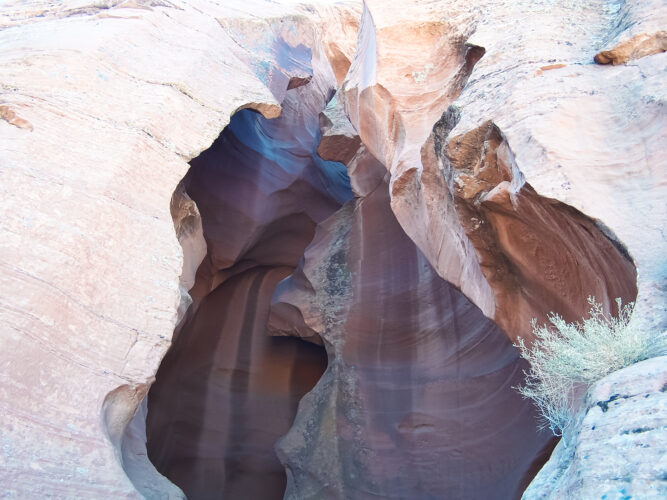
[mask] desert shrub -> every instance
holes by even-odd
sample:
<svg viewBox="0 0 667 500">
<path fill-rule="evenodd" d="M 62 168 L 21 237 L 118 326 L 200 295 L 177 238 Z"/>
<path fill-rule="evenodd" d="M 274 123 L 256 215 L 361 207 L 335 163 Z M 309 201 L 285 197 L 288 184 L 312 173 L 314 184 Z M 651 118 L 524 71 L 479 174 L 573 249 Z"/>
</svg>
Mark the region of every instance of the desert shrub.
<svg viewBox="0 0 667 500">
<path fill-rule="evenodd" d="M 516 389 L 524 396 L 534 401 L 543 418 L 543 427 L 549 427 L 555 435 L 560 436 L 565 428 L 573 418 L 576 408 L 575 396 L 608 374 L 637 362 L 653 357 L 667 354 L 667 341 L 664 332 L 657 334 L 639 326 L 639 322 L 630 322 L 634 303 L 624 305 L 617 299 L 619 313 L 617 317 L 604 315 L 602 306 L 589 297 L 590 317 L 579 323 L 568 323 L 555 313 L 548 316 L 550 325 L 538 326 L 533 319 L 534 342 L 530 347 L 520 337 L 516 345 L 522 355 L 530 364 L 530 369 L 526 373 L 525 385 Z"/>
</svg>

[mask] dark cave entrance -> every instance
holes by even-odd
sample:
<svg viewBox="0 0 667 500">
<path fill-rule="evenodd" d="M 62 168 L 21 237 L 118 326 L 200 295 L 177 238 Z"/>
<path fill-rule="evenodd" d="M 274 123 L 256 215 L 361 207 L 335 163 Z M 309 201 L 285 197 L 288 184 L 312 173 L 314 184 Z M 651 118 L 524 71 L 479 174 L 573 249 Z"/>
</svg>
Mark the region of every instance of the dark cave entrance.
<svg viewBox="0 0 667 500">
<path fill-rule="evenodd" d="M 281 116 L 270 121 L 251 109 L 239 110 L 212 146 L 191 162 L 191 168 L 179 187 L 198 205 L 207 250 L 190 291 L 193 302 L 175 332 L 172 346 L 163 360 L 147 399 L 148 412 L 146 426 L 148 456 L 159 472 L 180 487 L 189 498 L 283 498 L 286 475 L 273 450 L 274 443 L 291 427 L 300 399 L 314 386 L 328 365 L 323 347 L 291 337 L 271 337 L 266 327 L 272 295 L 276 285 L 293 271 L 313 236 L 316 224 L 326 218 L 353 196 L 344 164 L 322 160 L 315 153 L 320 137 L 318 114 L 325 107 L 327 92 L 310 88 L 313 84 L 291 90 L 285 99 Z"/>
<path fill-rule="evenodd" d="M 290 272 L 289 268 L 261 266 L 244 271 L 222 283 L 203 300 L 197 312 L 185 325 L 178 339 L 161 365 L 157 380 L 148 397 L 147 439 L 149 457 L 158 470 L 181 488 L 189 498 L 282 498 L 285 487 L 285 473 L 273 451 L 274 444 L 291 426 L 300 400 L 315 384 L 326 368 L 326 354 L 322 348 L 293 338 L 268 336 L 265 325 L 272 293 L 276 283 Z"/>
</svg>

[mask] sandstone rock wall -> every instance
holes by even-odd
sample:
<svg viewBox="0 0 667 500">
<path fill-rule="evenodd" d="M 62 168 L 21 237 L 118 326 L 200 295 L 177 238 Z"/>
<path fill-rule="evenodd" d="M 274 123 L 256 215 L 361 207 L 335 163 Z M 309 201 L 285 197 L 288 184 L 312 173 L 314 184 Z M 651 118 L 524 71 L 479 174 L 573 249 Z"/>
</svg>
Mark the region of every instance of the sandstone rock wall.
<svg viewBox="0 0 667 500">
<path fill-rule="evenodd" d="M 655 245 L 664 251 L 664 239 L 654 222 L 665 220 L 664 204 L 659 201 L 667 172 L 658 144 L 665 143 L 659 103 L 665 98 L 657 83 L 665 55 L 660 51 L 622 66 L 600 66 L 592 59 L 608 40 L 611 27 L 618 32 L 656 29 L 656 19 L 665 19 L 664 9 L 641 4 L 616 8 L 603 2 L 516 2 L 508 3 L 430 2 L 413 11 L 396 2 L 366 2 L 356 57 L 339 97 L 362 141 L 391 174 L 392 208 L 407 233 L 417 244 L 440 274 L 458 287 L 511 335 L 530 335 L 530 317 L 542 320 L 551 309 L 574 321 L 585 312 L 585 297 L 594 295 L 611 310 L 615 296 L 632 301 L 635 295 L 632 262 L 639 265 L 639 315 L 664 327 L 663 272 Z M 577 225 L 575 212 L 558 221 L 534 214 L 524 219 L 545 232 L 537 244 L 503 241 L 503 222 L 464 208 L 463 198 L 479 210 L 487 203 L 512 203 L 511 218 L 525 218 L 517 200 L 532 189 L 540 196 L 559 200 L 592 218 L 592 229 L 577 235 L 562 226 Z M 618 252 L 618 263 L 602 270 L 594 255 Z M 596 249 L 587 257 L 570 249 L 582 246 Z M 530 288 L 534 279 L 539 279 L 540 299 Z M 493 174 L 499 161 L 507 173 Z M 438 118 L 448 122 L 432 131 Z M 529 260 L 537 264 L 530 272 L 525 265 Z M 643 186 L 656 186 L 646 196 Z M 496 139 L 484 135 L 493 129 Z M 434 158 L 431 142 L 439 152 Z M 540 204 L 554 204 L 546 198 Z"/>
<path fill-rule="evenodd" d="M 328 60 L 312 40 L 304 40 L 305 45 L 281 46 L 282 56 L 308 75 L 308 81 L 285 92 L 281 116 L 270 121 L 249 109 L 238 112 L 211 147 L 190 162 L 191 169 L 180 184 L 197 205 L 208 252 L 197 273 L 191 293 L 194 299 L 171 349 L 157 372 L 157 380 L 148 396 L 148 456 L 158 469 L 183 489 L 189 498 L 209 498 L 217 492 L 226 498 L 282 498 L 285 488 L 285 473 L 273 450 L 276 441 L 290 429 L 299 400 L 311 390 L 327 366 L 325 350 L 293 338 L 270 338 L 266 328 L 270 302 L 277 283 L 290 274 L 297 265 L 317 226 L 352 196 L 344 164 L 324 161 L 315 154 L 320 139 L 319 114 L 337 84 Z M 295 25 L 301 29 L 309 27 L 303 23 Z M 271 33 L 271 25 L 262 28 Z"/>
<path fill-rule="evenodd" d="M 239 43 L 237 38 L 268 19 L 292 19 L 295 39 L 300 18 L 307 33 L 326 18 L 332 29 L 326 45 L 343 69 L 350 46 L 334 27 L 356 16 L 354 9 L 311 11 L 308 20 L 293 7 L 257 2 L 238 3 L 126 1 L 53 3 L 5 1 L 0 9 L 1 112 L 0 129 L 2 204 L 2 289 L 2 301 L 0 346 L 2 425 L 0 436 L 0 483 L 5 492 L 25 498 L 63 497 L 136 497 L 140 495 L 121 467 L 121 434 L 147 390 L 170 343 L 183 293 L 178 289 L 183 260 L 172 222 L 169 199 L 188 169 L 188 161 L 211 145 L 237 109 L 252 108 L 267 117 L 277 117 L 290 78 L 303 76 L 299 69 L 279 61 L 274 36 L 263 40 L 265 52 Z M 144 495 L 180 495 L 155 476 L 144 485 Z M 140 435 L 138 441 L 129 448 L 141 450 Z"/>
<path fill-rule="evenodd" d="M 277 452 L 289 475 L 285 498 L 518 498 L 535 471 L 531 466 L 550 445 L 550 434 L 537 432 L 533 404 L 524 400 L 511 387 L 521 383 L 523 363 L 503 332 L 449 283 L 442 279 L 403 231 L 391 210 L 386 170 L 362 148 L 359 171 L 373 169 L 379 182 L 373 189 L 343 207 L 319 227 L 301 265 L 290 279 L 282 282 L 274 296 L 274 309 L 297 308 L 304 323 L 293 330 L 317 332 L 325 344 L 330 364 L 315 388 L 302 399 L 294 425 L 277 446 Z"/>
<path fill-rule="evenodd" d="M 588 391 L 577 422 L 563 437 L 546 466 L 542 469 L 523 496 L 524 500 L 554 498 L 627 498 L 658 499 L 667 496 L 667 465 L 664 452 L 664 435 L 667 428 L 667 397 L 664 392 L 667 387 L 667 360 L 664 356 L 641 362 L 613 373 L 598 382 Z"/>
<path fill-rule="evenodd" d="M 592 294 L 611 311 L 614 297 L 638 301 L 634 320 L 660 333 L 667 327 L 664 224 L 667 218 L 664 107 L 666 10 L 660 1 L 390 1 L 302 6 L 254 1 L 119 0 L 50 2 L 11 0 L 0 5 L 0 170 L 2 194 L 0 273 L 0 481 L 5 495 L 26 498 L 178 498 L 184 495 L 146 460 L 145 423 L 148 409 L 149 455 L 196 496 L 209 488 L 234 496 L 250 487 L 259 495 L 280 496 L 284 481 L 270 444 L 285 433 L 276 451 L 287 472 L 287 497 L 431 496 L 468 497 L 519 496 L 549 451 L 548 436 L 535 431 L 534 411 L 510 389 L 521 380 L 521 365 L 509 339 L 530 334 L 530 319 L 554 311 L 577 320 Z M 529 493 L 538 497 L 613 488 L 622 480 L 591 473 L 583 486 L 571 478 L 585 467 L 576 451 L 600 442 L 583 429 L 566 453 L 563 446 Z M 297 337 L 326 347 L 329 367 L 296 411 L 295 404 L 325 368 L 319 348 L 294 339 L 269 339 L 264 321 L 272 334 Z M 267 437 L 238 429 L 254 429 L 274 403 L 277 412 Z M 151 402 L 144 399 L 173 338 L 174 344 Z M 664 371 L 664 358 L 650 365 L 658 379 Z M 264 474 L 273 479 L 262 489 L 255 481 Z M 643 467 L 630 459 L 622 474 Z M 569 472 L 547 477 L 554 465 Z M 655 471 L 637 476 L 645 485 Z M 258 403 L 267 392 L 272 405 Z M 222 339 L 237 348 L 233 357 Z"/>
</svg>

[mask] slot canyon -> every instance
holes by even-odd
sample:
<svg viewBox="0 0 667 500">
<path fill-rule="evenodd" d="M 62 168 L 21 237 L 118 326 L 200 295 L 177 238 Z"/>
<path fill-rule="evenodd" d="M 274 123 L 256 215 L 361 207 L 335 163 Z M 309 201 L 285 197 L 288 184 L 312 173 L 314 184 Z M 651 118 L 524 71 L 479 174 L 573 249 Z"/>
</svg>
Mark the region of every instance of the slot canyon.
<svg viewBox="0 0 667 500">
<path fill-rule="evenodd" d="M 549 431 L 538 431 L 535 407 L 516 392 L 527 366 L 512 345 L 522 309 L 563 312 L 568 318 L 585 313 L 585 293 L 598 294 L 609 308 L 611 297 L 634 300 L 635 269 L 630 259 L 584 216 L 558 202 L 542 199 L 527 185 L 519 190 L 513 206 L 505 189 L 480 205 L 470 199 L 512 180 L 512 170 L 501 134 L 492 126 L 454 145 L 455 156 L 441 147 L 455 119 L 447 113 L 436 123 L 424 149 L 424 163 L 440 161 L 442 194 L 448 193 L 447 176 L 457 169 L 483 170 L 452 198 L 463 220 L 481 220 L 491 227 L 480 236 L 468 228 L 469 237 L 485 257 L 480 266 L 493 269 L 491 284 L 502 291 L 503 330 L 436 270 L 400 225 L 391 207 L 390 174 L 357 134 L 353 131 L 342 102 L 346 97 L 337 82 L 319 68 L 310 47 L 291 47 L 280 38 L 276 43 L 283 72 L 290 74 L 280 116 L 268 119 L 253 110 L 239 110 L 212 146 L 190 162 L 190 169 L 177 190 L 177 200 L 187 196 L 196 207 L 206 251 L 190 293 L 193 301 L 157 374 L 147 400 L 147 454 L 157 469 L 192 498 L 519 498 L 556 443 Z M 457 93 L 483 51 L 474 47 L 461 47 L 452 91 Z M 557 268 L 582 280 L 568 284 L 550 275 Z M 577 274 L 568 270 L 571 265 L 583 265 Z M 375 109 L 362 108 L 374 120 Z"/>
<path fill-rule="evenodd" d="M 0 405 L 6 416 L 0 427 L 0 498 L 300 499 L 488 499 L 587 498 L 622 491 L 647 499 L 667 494 L 667 470 L 643 466 L 664 452 L 666 357 L 655 357 L 646 372 L 590 388 L 575 386 L 570 397 L 578 412 L 576 433 L 555 437 L 534 402 L 518 393 L 531 367 L 515 343 L 536 341 L 534 328 L 555 313 L 569 323 L 585 320 L 594 296 L 607 318 L 621 315 L 618 301 L 635 304 L 633 320 L 664 335 L 665 324 L 665 144 L 663 75 L 667 10 L 655 2 L 531 2 L 389 1 L 307 2 L 121 1 L 59 5 L 14 1 L 0 7 L 1 130 L 7 169 L 0 169 L 7 190 L 2 284 L 18 293 L 2 302 Z M 654 435 L 644 458 L 633 448 L 622 472 L 600 465 L 616 442 Z M 627 408 L 603 426 L 609 437 L 593 438 L 584 424 L 616 402 Z M 642 400 L 635 431 L 613 427 L 630 421 L 629 401 Z M 624 441 L 616 449 L 646 446 Z"/>
</svg>

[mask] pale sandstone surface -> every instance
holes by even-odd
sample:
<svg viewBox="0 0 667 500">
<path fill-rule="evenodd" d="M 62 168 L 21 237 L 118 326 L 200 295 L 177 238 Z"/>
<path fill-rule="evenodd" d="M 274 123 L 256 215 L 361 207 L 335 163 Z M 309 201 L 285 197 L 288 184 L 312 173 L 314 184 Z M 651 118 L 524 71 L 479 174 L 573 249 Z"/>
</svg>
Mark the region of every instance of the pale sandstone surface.
<svg viewBox="0 0 667 500">
<path fill-rule="evenodd" d="M 666 321 L 664 288 L 666 247 L 664 229 L 667 207 L 664 202 L 664 190 L 667 183 L 667 166 L 664 151 L 667 135 L 664 118 L 665 87 L 662 83 L 667 59 L 664 54 L 653 55 L 615 67 L 592 64 L 592 58 L 605 41 L 611 26 L 634 30 L 642 23 L 632 24 L 643 16 L 663 26 L 667 23 L 667 11 L 664 6 L 631 1 L 634 18 L 620 17 L 624 11 L 614 12 L 608 4 L 587 3 L 567 5 L 567 10 L 535 4 L 524 20 L 512 27 L 513 38 L 497 37 L 503 23 L 498 19 L 480 26 L 469 41 L 486 47 L 488 56 L 479 62 L 456 105 L 461 111 L 461 120 L 450 135 L 456 137 L 491 119 L 502 132 L 525 179 L 540 195 L 562 201 L 601 223 L 601 228 L 628 249 L 638 271 L 637 310 L 632 320 L 645 320 L 649 328 L 664 330 Z M 520 40 L 526 49 L 522 54 L 511 46 Z M 544 34 L 547 27 L 553 27 L 551 35 Z M 533 25 L 543 26 L 541 30 L 530 30 Z"/>
<path fill-rule="evenodd" d="M 665 130 L 662 117 L 665 54 L 649 55 L 620 66 L 599 66 L 592 61 L 596 53 L 632 30 L 633 36 L 643 29 L 652 34 L 667 16 L 663 5 L 636 2 L 622 7 L 604 2 L 422 2 L 412 10 L 402 2 L 369 2 L 362 21 L 357 55 L 340 94 L 351 122 L 365 145 L 391 172 L 392 207 L 400 223 L 441 275 L 456 285 L 511 336 L 530 333 L 530 317 L 542 318 L 553 309 L 573 320 L 585 311 L 585 297 L 595 295 L 610 308 L 615 295 L 631 301 L 634 295 L 631 284 L 616 286 L 610 269 L 601 273 L 583 261 L 578 263 L 600 278 L 581 282 L 573 271 L 555 273 L 550 281 L 563 280 L 566 286 L 546 282 L 554 291 L 551 300 L 518 300 L 518 318 L 506 294 L 508 285 L 495 277 L 504 265 L 502 259 L 483 262 L 491 244 L 498 245 L 499 235 L 480 246 L 454 201 L 456 187 L 472 180 L 450 170 L 451 142 L 490 122 L 496 125 L 505 145 L 503 153 L 511 173 L 504 188 L 510 200 L 529 182 L 538 195 L 559 200 L 602 223 L 587 237 L 595 247 L 608 235 L 623 255 L 625 244 L 639 269 L 639 316 L 664 325 L 664 268 L 665 240 L 662 231 L 666 215 L 663 197 L 667 171 L 664 158 Z M 580 244 L 546 221 L 534 221 L 552 235 L 540 244 L 545 256 L 542 272 L 558 266 L 558 253 L 548 248 L 555 239 L 566 247 Z M 457 115 L 454 128 L 444 137 L 430 138 L 432 125 L 450 104 Z M 502 249 L 501 256 L 511 261 L 532 259 L 540 248 Z M 434 160 L 429 142 L 445 141 L 444 154 Z M 497 183 L 476 190 L 476 205 Z M 479 161 L 484 161 L 485 145 L 480 143 Z M 493 233 L 503 232 L 503 225 L 495 224 Z"/>
<path fill-rule="evenodd" d="M 568 429 L 547 463 L 524 494 L 523 499 L 590 498 L 618 499 L 627 498 L 656 499 L 667 497 L 667 461 L 664 438 L 667 425 L 667 358 L 663 356 L 644 361 L 610 374 L 592 386 L 587 393 L 576 423 Z"/>
<path fill-rule="evenodd" d="M 26 498 L 63 497 L 134 497 L 139 495 L 120 467 L 119 433 L 135 411 L 169 345 L 181 296 L 179 282 L 183 261 L 169 210 L 169 198 L 188 168 L 187 161 L 211 144 L 238 108 L 251 107 L 271 118 L 279 113 L 279 98 L 269 90 L 292 75 L 275 61 L 258 70 L 262 55 L 250 53 L 232 38 L 247 26 L 250 31 L 267 19 L 299 15 L 295 8 L 260 2 L 62 2 L 4 2 L 0 14 L 0 80 L 2 84 L 0 134 L 2 189 L 2 290 L 2 313 L 0 402 L 3 416 L 0 432 L 0 480 L 4 495 Z M 153 484 L 165 495 L 180 496 L 179 491 L 156 478 Z M 265 44 L 276 43 L 276 34 L 266 25 Z M 353 45 L 332 39 L 342 55 Z M 236 29 L 224 28 L 221 19 L 235 23 Z M 336 11 L 323 9 L 319 22 Z M 123 385 L 103 405 L 106 395 Z M 116 451 L 105 435 L 108 430 Z"/>
</svg>

